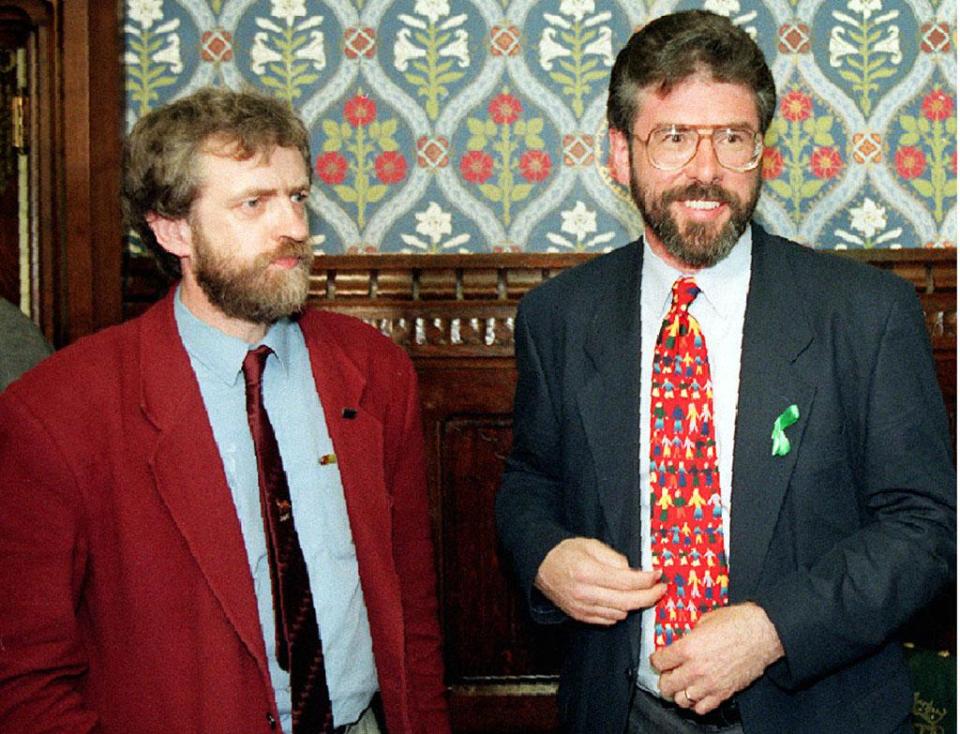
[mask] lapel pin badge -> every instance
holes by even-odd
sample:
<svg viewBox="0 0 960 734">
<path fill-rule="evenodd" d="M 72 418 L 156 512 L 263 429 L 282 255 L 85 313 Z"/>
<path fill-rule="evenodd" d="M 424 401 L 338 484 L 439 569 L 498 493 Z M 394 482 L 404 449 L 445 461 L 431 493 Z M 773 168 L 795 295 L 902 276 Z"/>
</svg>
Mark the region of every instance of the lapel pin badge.
<svg viewBox="0 0 960 734">
<path fill-rule="evenodd" d="M 342 409 L 342 417 L 345 419 L 354 419 L 357 414 L 357 409 L 353 408 L 346 407 Z"/>
<path fill-rule="evenodd" d="M 772 442 L 771 456 L 785 456 L 790 452 L 791 448 L 790 442 L 785 433 L 785 429 L 796 423 L 799 418 L 799 410 L 796 404 L 791 404 L 788 408 L 779 415 L 774 422 L 773 429 L 771 436 Z"/>
</svg>

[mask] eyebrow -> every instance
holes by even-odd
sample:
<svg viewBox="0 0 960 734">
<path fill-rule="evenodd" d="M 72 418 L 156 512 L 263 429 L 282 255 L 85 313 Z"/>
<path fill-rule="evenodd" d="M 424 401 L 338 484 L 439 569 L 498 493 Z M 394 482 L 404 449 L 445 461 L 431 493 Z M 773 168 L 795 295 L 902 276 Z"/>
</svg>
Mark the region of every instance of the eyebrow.
<svg viewBox="0 0 960 734">
<path fill-rule="evenodd" d="M 229 198 L 239 200 L 257 197 L 272 196 L 279 194 L 289 194 L 309 190 L 311 186 L 308 180 L 305 179 L 297 185 L 288 188 L 268 187 L 252 187 L 238 192 Z"/>
</svg>

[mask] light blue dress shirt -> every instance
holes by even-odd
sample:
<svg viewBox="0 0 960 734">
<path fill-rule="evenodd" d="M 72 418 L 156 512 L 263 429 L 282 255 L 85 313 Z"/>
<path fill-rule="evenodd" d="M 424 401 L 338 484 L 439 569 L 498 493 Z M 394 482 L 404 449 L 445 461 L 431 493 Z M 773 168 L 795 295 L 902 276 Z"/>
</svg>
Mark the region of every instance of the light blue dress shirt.
<svg viewBox="0 0 960 734">
<path fill-rule="evenodd" d="M 707 346 L 714 389 L 715 432 L 723 512 L 724 540 L 730 564 L 736 561 L 729 556 L 730 506 L 735 424 L 739 392 L 740 361 L 744 318 L 751 271 L 752 235 L 749 226 L 728 255 L 714 266 L 700 270 L 693 275 L 701 292 L 690 306 L 690 312 L 700 324 Z M 684 274 L 662 260 L 645 243 L 641 280 L 641 340 L 643 354 L 640 409 L 641 565 L 644 570 L 652 569 L 652 555 L 650 539 L 651 511 L 649 485 L 650 414 L 653 350 L 663 319 L 670 307 L 673 282 Z M 639 686 L 659 696 L 659 676 L 649 663 L 649 657 L 654 651 L 655 607 L 643 611 L 641 621 L 642 632 L 637 681 Z"/>
<path fill-rule="evenodd" d="M 263 522 L 260 509 L 257 466 L 247 416 L 242 364 L 247 351 L 264 343 L 275 352 L 267 360 L 263 380 L 264 403 L 276 436 L 289 486 L 295 523 L 308 572 L 317 614 L 335 725 L 355 723 L 378 688 L 367 612 L 360 584 L 357 560 L 337 462 L 320 461 L 334 453 L 311 369 L 310 358 L 299 326 L 287 318 L 275 323 L 257 346 L 227 335 L 196 318 L 181 302 L 179 291 L 175 300 L 175 319 L 196 376 L 239 519 L 253 581 L 270 674 L 284 732 L 291 732 L 290 676 L 276 662 L 274 612 Z"/>
</svg>

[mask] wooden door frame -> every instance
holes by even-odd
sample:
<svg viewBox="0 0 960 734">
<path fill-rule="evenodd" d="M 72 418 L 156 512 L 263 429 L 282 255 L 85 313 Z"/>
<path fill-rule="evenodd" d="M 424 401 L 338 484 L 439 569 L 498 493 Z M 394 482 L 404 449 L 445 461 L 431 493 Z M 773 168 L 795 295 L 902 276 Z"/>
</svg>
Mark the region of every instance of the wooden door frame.
<svg viewBox="0 0 960 734">
<path fill-rule="evenodd" d="M 59 347 L 122 319 L 123 232 L 119 200 L 123 126 L 121 3 L 101 0 L 0 0 L 0 17 L 27 19 L 35 28 L 31 40 L 33 111 L 31 121 L 31 228 L 37 246 L 35 284 L 38 321 L 47 338 Z"/>
</svg>

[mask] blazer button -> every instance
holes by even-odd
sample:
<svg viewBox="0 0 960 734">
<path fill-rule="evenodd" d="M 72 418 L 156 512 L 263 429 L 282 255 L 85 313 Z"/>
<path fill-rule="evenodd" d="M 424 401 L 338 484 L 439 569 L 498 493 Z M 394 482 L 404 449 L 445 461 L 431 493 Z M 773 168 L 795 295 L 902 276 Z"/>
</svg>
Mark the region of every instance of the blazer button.
<svg viewBox="0 0 960 734">
<path fill-rule="evenodd" d="M 271 730 L 276 730 L 276 720 L 271 711 L 266 712 L 266 719 L 269 726 Z"/>
<path fill-rule="evenodd" d="M 635 668 L 632 666 L 628 666 L 624 672 L 626 678 L 629 682 L 633 681 L 635 673 Z"/>
</svg>

